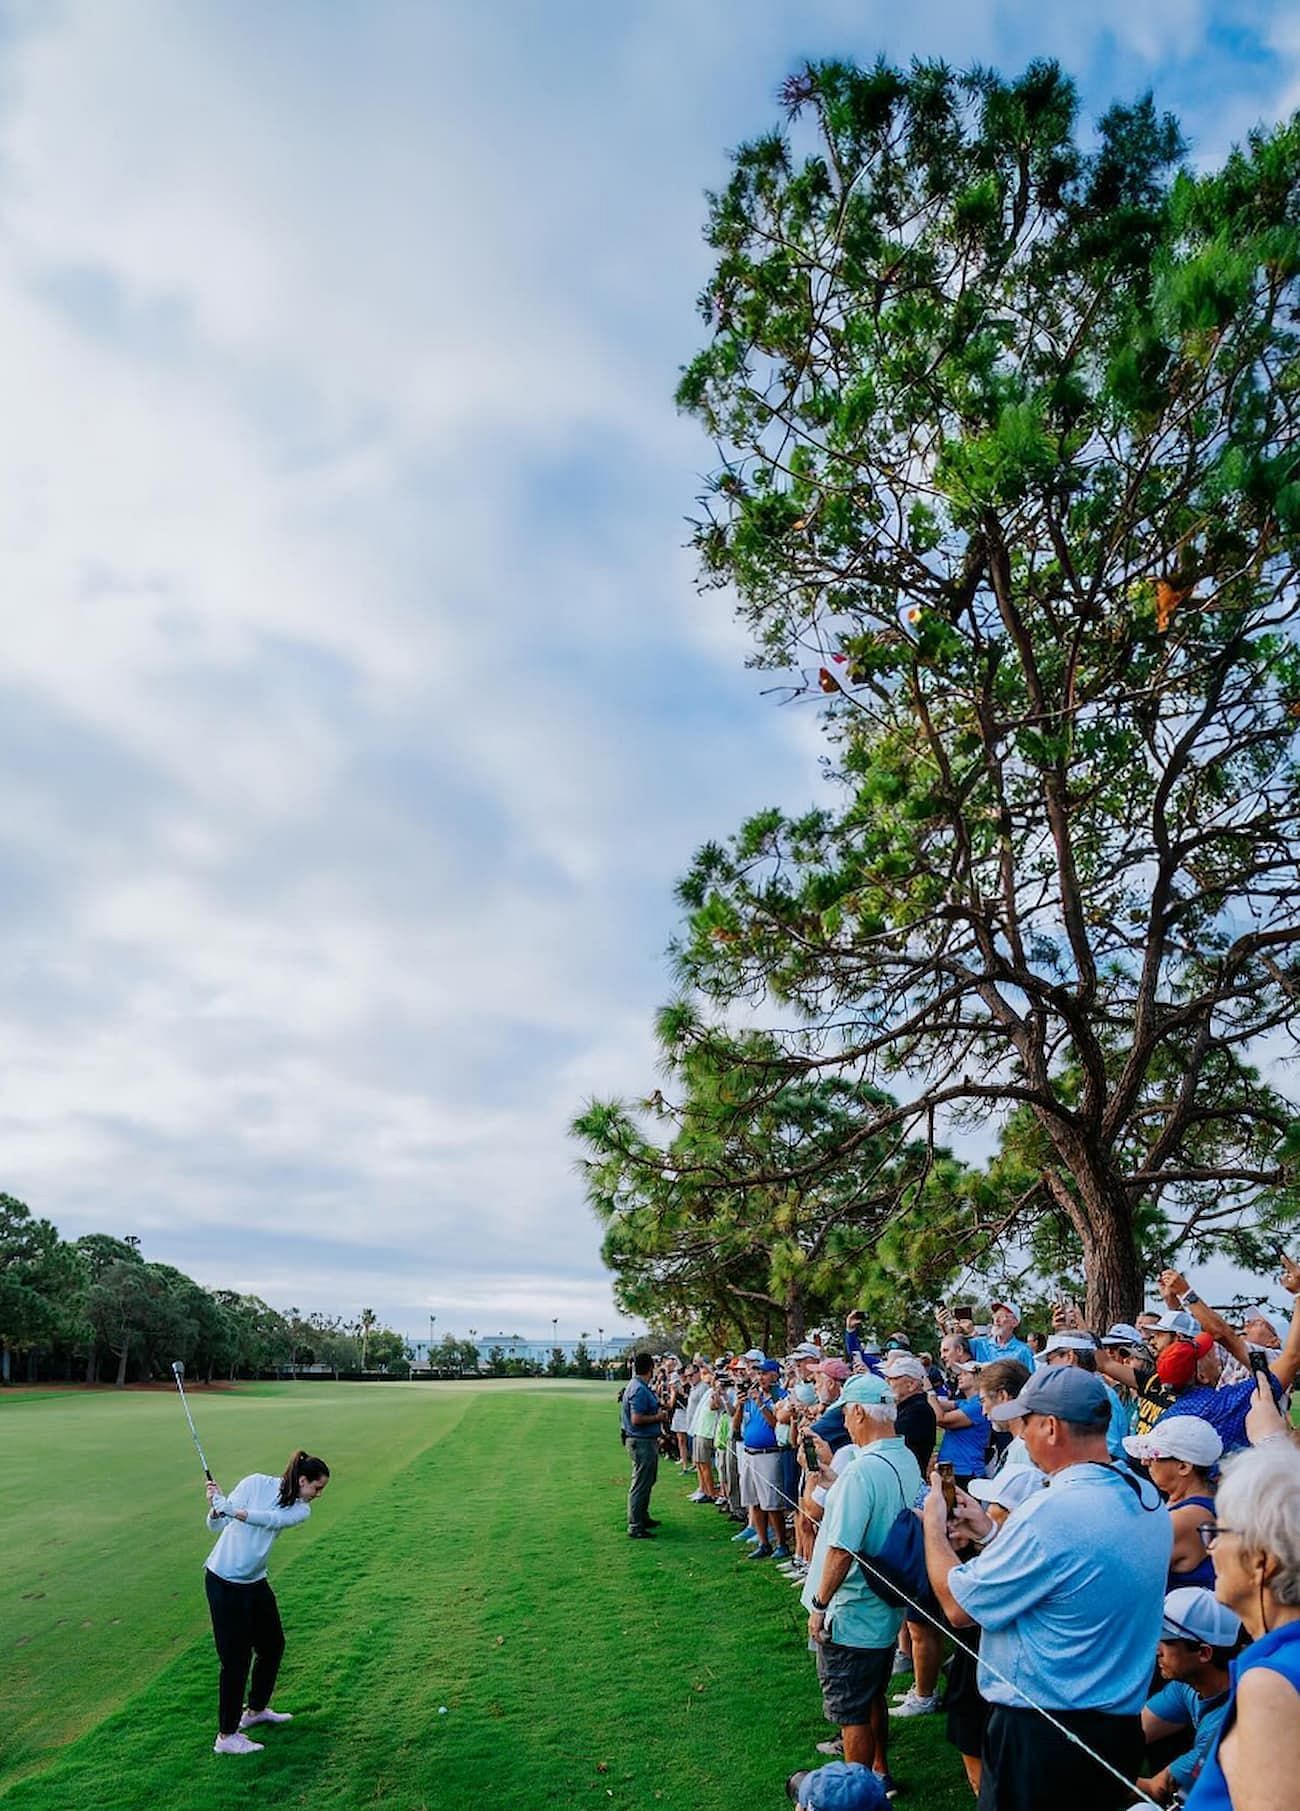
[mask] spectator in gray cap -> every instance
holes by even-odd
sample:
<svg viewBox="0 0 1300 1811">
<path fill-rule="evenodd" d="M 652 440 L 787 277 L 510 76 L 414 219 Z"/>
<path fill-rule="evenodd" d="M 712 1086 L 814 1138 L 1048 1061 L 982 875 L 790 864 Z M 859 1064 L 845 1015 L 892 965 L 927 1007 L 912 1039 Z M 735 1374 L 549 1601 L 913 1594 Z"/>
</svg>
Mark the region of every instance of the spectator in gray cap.
<svg viewBox="0 0 1300 1811">
<path fill-rule="evenodd" d="M 1172 1536 L 1169 1515 L 1153 1486 L 1110 1463 L 1106 1440 L 1111 1408 L 1100 1379 L 1075 1367 L 1037 1369 L 1016 1399 L 993 1408 L 991 1419 L 1020 1419 L 1028 1455 L 1050 1482 L 1015 1509 L 989 1548 L 963 1564 L 951 1544 L 942 1492 L 931 1491 L 924 1512 L 927 1564 L 933 1590 L 954 1627 L 982 1625 L 978 1687 L 991 1706 L 983 1749 L 980 1805 L 984 1811 L 1057 1811 L 1066 1806 L 1108 1811 L 1131 1804 L 1131 1789 L 1092 1762 L 1038 1712 L 1041 1706 L 1129 1782 L 1137 1777 L 1144 1752 L 1140 1717 L 1159 1633 Z M 993 1526 L 968 1494 L 957 1498 L 961 1525 L 979 1538 Z"/>
</svg>

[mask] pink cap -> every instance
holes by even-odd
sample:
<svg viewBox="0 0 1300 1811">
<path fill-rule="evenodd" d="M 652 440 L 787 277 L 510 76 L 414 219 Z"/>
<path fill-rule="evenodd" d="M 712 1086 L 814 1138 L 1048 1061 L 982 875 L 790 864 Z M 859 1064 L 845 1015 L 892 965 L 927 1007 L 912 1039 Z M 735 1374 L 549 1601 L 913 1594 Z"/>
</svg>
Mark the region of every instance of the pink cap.
<svg viewBox="0 0 1300 1811">
<path fill-rule="evenodd" d="M 851 1373 L 850 1368 L 844 1360 L 832 1358 L 823 1360 L 816 1368 L 822 1375 L 842 1383 L 850 1377 Z"/>
</svg>

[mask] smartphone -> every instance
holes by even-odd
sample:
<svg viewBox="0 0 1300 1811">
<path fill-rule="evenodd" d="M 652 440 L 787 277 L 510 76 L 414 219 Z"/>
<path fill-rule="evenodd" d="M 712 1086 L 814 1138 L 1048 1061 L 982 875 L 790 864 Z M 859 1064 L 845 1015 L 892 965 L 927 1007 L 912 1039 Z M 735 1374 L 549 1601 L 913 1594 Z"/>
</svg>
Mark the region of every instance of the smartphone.
<svg viewBox="0 0 1300 1811">
<path fill-rule="evenodd" d="M 969 1303 L 953 1304 L 952 1312 L 957 1321 L 974 1321 L 974 1303 Z"/>
<path fill-rule="evenodd" d="M 802 1442 L 805 1461 L 809 1473 L 816 1473 L 820 1471 L 820 1460 L 815 1442 L 812 1436 L 805 1434 Z"/>
<path fill-rule="evenodd" d="M 1280 1268 L 1286 1269 L 1291 1267 L 1291 1261 L 1284 1249 L 1279 1245 L 1274 1245 L 1273 1248 L 1275 1259 Z"/>
<path fill-rule="evenodd" d="M 1269 1353 L 1259 1350 L 1252 1350 L 1249 1354 L 1249 1367 L 1253 1374 L 1266 1376 L 1270 1375 Z"/>
<path fill-rule="evenodd" d="M 956 1508 L 956 1492 L 955 1467 L 953 1463 L 939 1460 L 936 1467 L 940 1486 L 943 1494 L 948 1513 L 951 1517 Z"/>
</svg>

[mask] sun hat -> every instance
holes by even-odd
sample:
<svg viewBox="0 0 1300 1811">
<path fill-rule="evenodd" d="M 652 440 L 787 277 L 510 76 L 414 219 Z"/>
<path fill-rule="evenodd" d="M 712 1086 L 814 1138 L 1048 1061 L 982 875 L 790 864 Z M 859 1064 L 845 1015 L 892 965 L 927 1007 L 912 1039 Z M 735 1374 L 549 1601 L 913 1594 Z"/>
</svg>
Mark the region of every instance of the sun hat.
<svg viewBox="0 0 1300 1811">
<path fill-rule="evenodd" d="M 806 1811 L 876 1811 L 890 1804 L 882 1780 L 869 1768 L 856 1762 L 835 1761 L 813 1770 L 795 1773 L 787 1780 L 787 1793 L 792 1802 Z"/>
<path fill-rule="evenodd" d="M 968 1487 L 968 1494 L 986 1506 L 991 1504 L 1011 1510 L 1046 1487 L 1046 1477 L 1035 1465 L 1007 1466 L 993 1478 L 972 1478 Z"/>
<path fill-rule="evenodd" d="M 896 1351 L 889 1355 L 881 1365 L 881 1375 L 888 1379 L 901 1378 L 910 1378 L 922 1381 L 926 1380 L 927 1372 L 920 1359 L 908 1353 Z"/>
<path fill-rule="evenodd" d="M 840 1359 L 832 1358 L 822 1360 L 818 1367 L 819 1372 L 824 1376 L 843 1383 L 851 1376 L 850 1368 L 846 1362 Z"/>
<path fill-rule="evenodd" d="M 1096 1342 L 1090 1334 L 1075 1332 L 1055 1333 L 1047 1340 L 1044 1346 L 1042 1356 L 1047 1357 L 1058 1351 L 1096 1351 Z"/>
<path fill-rule="evenodd" d="M 1111 1413 L 1110 1401 L 1101 1379 L 1094 1374 L 1072 1366 L 1045 1366 L 1033 1372 L 1019 1395 L 1011 1401 L 991 1407 L 987 1412 L 989 1420 L 1000 1423 L 1031 1414 L 1050 1415 L 1067 1422 L 1100 1430 L 1108 1427 Z"/>
<path fill-rule="evenodd" d="M 1144 1343 L 1144 1335 L 1135 1325 L 1128 1323 L 1114 1323 L 1101 1338 L 1101 1345 L 1140 1345 Z"/>
<path fill-rule="evenodd" d="M 1165 1595 L 1161 1639 L 1183 1640 L 1221 1648 L 1235 1646 L 1241 1634 L 1241 1619 L 1225 1605 L 1218 1601 L 1213 1591 L 1204 1587 L 1185 1586 L 1174 1589 Z"/>
<path fill-rule="evenodd" d="M 893 1396 L 884 1380 L 869 1372 L 852 1376 L 844 1385 L 836 1406 L 855 1404 L 866 1406 L 876 1406 L 893 1403 Z"/>
<path fill-rule="evenodd" d="M 1173 1459 L 1183 1461 L 1202 1469 L 1217 1463 L 1223 1452 L 1223 1442 L 1218 1432 L 1210 1422 L 1198 1416 L 1172 1414 L 1161 1420 L 1147 1434 L 1126 1436 L 1122 1443 L 1126 1452 L 1145 1463 L 1154 1459 Z"/>
</svg>

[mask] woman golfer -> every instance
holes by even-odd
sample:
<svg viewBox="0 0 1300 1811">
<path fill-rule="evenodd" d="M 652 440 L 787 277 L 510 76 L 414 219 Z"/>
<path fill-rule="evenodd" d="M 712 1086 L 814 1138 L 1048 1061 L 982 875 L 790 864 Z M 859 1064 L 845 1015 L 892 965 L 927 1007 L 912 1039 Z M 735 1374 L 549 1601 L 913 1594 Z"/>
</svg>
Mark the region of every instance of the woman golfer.
<svg viewBox="0 0 1300 1811">
<path fill-rule="evenodd" d="M 263 1745 L 249 1739 L 244 1731 L 256 1725 L 287 1723 L 291 1714 L 272 1711 L 270 1702 L 285 1641 L 275 1597 L 265 1573 L 271 1544 L 282 1530 L 306 1521 L 312 1501 L 324 1490 L 331 1474 L 325 1462 L 300 1450 L 294 1453 L 281 1477 L 255 1473 L 242 1479 L 228 1497 L 212 1482 L 207 1483 L 208 1527 L 221 1535 L 206 1561 L 205 1582 L 220 1667 L 219 1696 L 219 1731 L 213 1750 L 221 1755 L 259 1752 Z M 252 1676 L 245 1707 L 250 1660 Z"/>
</svg>

